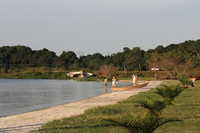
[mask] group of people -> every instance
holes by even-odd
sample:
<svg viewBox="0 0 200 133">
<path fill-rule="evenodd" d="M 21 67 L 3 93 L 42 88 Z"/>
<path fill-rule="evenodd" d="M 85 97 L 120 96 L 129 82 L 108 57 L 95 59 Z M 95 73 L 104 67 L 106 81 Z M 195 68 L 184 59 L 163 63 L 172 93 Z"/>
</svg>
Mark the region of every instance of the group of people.
<svg viewBox="0 0 200 133">
<path fill-rule="evenodd" d="M 104 78 L 104 93 L 107 93 L 108 91 L 108 80 L 105 76 Z M 116 86 L 116 81 L 117 81 L 115 77 L 113 77 L 112 82 L 112 86 Z"/>
<path fill-rule="evenodd" d="M 114 76 L 112 79 L 112 87 L 115 87 L 116 85 L 117 80 Z M 107 88 L 108 86 L 108 82 L 107 78 L 104 77 L 104 87 Z"/>
<path fill-rule="evenodd" d="M 133 81 L 133 85 L 135 85 L 133 86 L 138 85 L 138 76 L 135 74 L 132 75 Z M 112 87 L 116 87 L 116 83 L 117 81 L 116 77 L 113 77 L 112 80 Z M 105 76 L 104 78 L 104 87 L 107 88 L 108 86 L 108 80 Z"/>
</svg>

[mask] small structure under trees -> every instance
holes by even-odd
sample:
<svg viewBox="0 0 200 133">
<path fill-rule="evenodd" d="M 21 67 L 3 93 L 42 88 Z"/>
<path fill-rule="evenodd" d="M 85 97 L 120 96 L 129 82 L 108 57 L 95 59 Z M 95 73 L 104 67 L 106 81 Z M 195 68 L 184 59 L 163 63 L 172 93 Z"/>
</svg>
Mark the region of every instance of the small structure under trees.
<svg viewBox="0 0 200 133">
<path fill-rule="evenodd" d="M 73 72 L 67 73 L 67 76 L 74 77 L 89 77 L 93 75 L 92 73 L 88 73 L 83 71 L 79 71 L 77 72 Z"/>
</svg>

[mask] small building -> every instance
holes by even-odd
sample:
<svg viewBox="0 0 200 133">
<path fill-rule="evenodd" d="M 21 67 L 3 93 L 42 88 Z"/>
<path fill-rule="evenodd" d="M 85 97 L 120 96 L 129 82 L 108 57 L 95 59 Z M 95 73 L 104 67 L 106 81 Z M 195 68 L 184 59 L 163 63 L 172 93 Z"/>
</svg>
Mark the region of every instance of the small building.
<svg viewBox="0 0 200 133">
<path fill-rule="evenodd" d="M 152 71 L 164 71 L 164 69 L 160 68 L 151 68 Z"/>
<path fill-rule="evenodd" d="M 80 71 L 76 72 L 71 72 L 66 74 L 67 76 L 74 77 L 89 77 L 93 75 L 92 73 L 82 72 L 84 71 Z"/>
</svg>

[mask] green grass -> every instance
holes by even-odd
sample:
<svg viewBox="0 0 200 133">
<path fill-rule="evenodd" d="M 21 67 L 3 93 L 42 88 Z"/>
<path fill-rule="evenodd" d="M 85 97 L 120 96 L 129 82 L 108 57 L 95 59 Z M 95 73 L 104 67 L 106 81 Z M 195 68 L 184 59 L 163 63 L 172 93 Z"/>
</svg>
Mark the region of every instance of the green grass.
<svg viewBox="0 0 200 133">
<path fill-rule="evenodd" d="M 105 121 L 99 118 L 106 117 L 111 117 L 120 118 L 130 113 L 136 114 L 146 112 L 145 108 L 133 106 L 137 104 L 137 100 L 146 98 L 147 96 L 151 96 L 159 98 L 159 96 L 153 92 L 157 89 L 152 89 L 147 92 L 142 92 L 138 95 L 134 95 L 123 101 L 117 103 L 117 104 L 105 106 L 97 107 L 90 109 L 86 110 L 84 114 L 58 120 L 53 121 L 46 124 L 39 130 L 32 132 L 35 133 L 43 133 L 41 132 L 52 133 L 62 132 L 65 133 L 100 133 L 104 132 L 109 133 L 124 133 L 125 131 L 120 127 L 113 126 L 112 124 Z M 155 132 L 156 133 L 199 133 L 200 129 L 200 112 L 199 114 L 200 106 L 200 81 L 195 81 L 195 87 L 191 87 L 183 91 L 179 96 L 175 98 L 174 105 L 169 107 L 164 110 L 163 114 L 181 119 L 182 121 L 178 122 L 174 122 L 166 124 L 158 128 Z M 170 80 L 165 80 L 162 84 L 171 85 L 178 83 L 178 81 Z"/>
</svg>

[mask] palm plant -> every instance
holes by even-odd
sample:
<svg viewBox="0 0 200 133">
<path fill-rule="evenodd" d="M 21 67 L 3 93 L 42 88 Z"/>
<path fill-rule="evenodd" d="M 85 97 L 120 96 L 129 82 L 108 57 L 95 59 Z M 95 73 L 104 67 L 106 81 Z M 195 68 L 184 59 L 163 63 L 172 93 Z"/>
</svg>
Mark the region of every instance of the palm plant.
<svg viewBox="0 0 200 133">
<path fill-rule="evenodd" d="M 181 121 L 175 118 L 170 118 L 162 116 L 157 116 L 151 115 L 147 113 L 147 114 L 140 115 L 142 114 L 135 115 L 131 115 L 131 114 L 125 116 L 120 119 L 118 118 L 119 119 L 102 118 L 102 119 L 112 123 L 116 126 L 119 126 L 126 130 L 127 132 L 134 133 L 152 133 L 159 127 L 167 123 L 172 122 L 179 121 Z"/>
<path fill-rule="evenodd" d="M 161 87 L 160 88 L 156 88 L 156 90 L 158 91 L 154 92 L 162 97 L 162 99 L 158 99 L 150 97 L 146 97 L 148 98 L 145 100 L 139 100 L 137 101 L 139 105 L 135 105 L 138 106 L 143 107 L 147 109 L 148 109 L 148 113 L 151 113 L 149 114 L 157 116 L 161 115 L 162 110 L 166 108 L 168 106 L 173 105 L 173 100 L 174 102 L 175 97 L 179 96 L 180 94 L 185 88 L 181 86 L 178 84 L 173 86 L 161 85 Z"/>
<path fill-rule="evenodd" d="M 123 127 L 125 129 L 129 132 L 132 133 L 151 133 L 164 124 L 168 123 L 169 122 L 173 122 L 180 121 L 179 119 L 168 117 L 164 117 L 162 114 L 163 109 L 164 109 L 168 106 L 173 105 L 172 101 L 173 102 L 175 98 L 175 97 L 179 96 L 179 95 L 184 89 L 182 86 L 178 85 L 170 86 L 162 85 L 162 87 L 160 88 L 156 88 L 156 90 L 158 91 L 154 92 L 162 97 L 162 99 L 156 99 L 148 96 L 146 100 L 138 100 L 138 105 L 135 106 L 138 106 L 143 107 L 149 111 L 143 115 L 133 115 L 129 114 L 127 118 L 127 116 L 122 118 L 123 119 L 109 118 L 102 118 L 102 119 L 113 123 L 114 125 Z"/>
<path fill-rule="evenodd" d="M 186 89 L 179 84 L 176 85 L 172 86 L 163 85 L 162 84 L 160 88 L 156 88 L 157 91 L 155 93 L 161 96 L 165 101 L 167 105 L 173 105 L 172 101 L 173 102 L 175 98 L 175 97 L 179 96 L 182 91 Z"/>
<path fill-rule="evenodd" d="M 162 99 L 157 99 L 150 97 L 149 97 L 145 100 L 139 100 L 137 101 L 138 105 L 135 106 L 138 106 L 143 107 L 148 110 L 148 113 L 152 115 L 157 116 L 161 115 L 162 110 L 166 108 L 167 106 L 166 101 Z"/>
<path fill-rule="evenodd" d="M 180 73 L 179 75 L 178 73 L 178 79 L 181 83 L 183 86 L 188 87 L 189 84 L 191 84 L 191 80 L 190 82 L 189 78 L 187 78 L 184 74 Z"/>
</svg>

